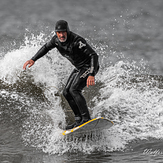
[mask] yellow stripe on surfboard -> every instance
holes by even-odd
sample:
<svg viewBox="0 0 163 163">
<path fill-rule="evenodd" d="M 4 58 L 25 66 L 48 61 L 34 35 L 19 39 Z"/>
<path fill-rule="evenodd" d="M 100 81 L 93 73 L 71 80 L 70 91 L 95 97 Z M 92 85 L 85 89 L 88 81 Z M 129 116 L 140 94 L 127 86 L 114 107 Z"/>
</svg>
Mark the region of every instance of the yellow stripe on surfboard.
<svg viewBox="0 0 163 163">
<path fill-rule="evenodd" d="M 98 118 L 95 118 L 88 121 L 79 126 L 69 130 L 66 130 L 61 134 L 66 135 L 66 133 L 70 133 L 73 132 L 78 129 L 91 122 L 98 119 L 105 119 L 102 117 Z M 110 122 L 113 124 L 114 124 L 112 121 Z"/>
</svg>

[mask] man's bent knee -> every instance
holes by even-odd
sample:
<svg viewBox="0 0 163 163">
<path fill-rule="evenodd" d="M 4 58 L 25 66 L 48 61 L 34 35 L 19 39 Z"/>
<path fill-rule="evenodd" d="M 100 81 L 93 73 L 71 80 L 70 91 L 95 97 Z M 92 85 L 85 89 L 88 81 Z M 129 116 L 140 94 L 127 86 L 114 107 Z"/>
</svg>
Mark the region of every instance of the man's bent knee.
<svg viewBox="0 0 163 163">
<path fill-rule="evenodd" d="M 81 90 L 78 90 L 73 87 L 70 87 L 69 92 L 71 95 L 71 96 L 76 97 L 77 94 L 81 93 Z"/>
</svg>

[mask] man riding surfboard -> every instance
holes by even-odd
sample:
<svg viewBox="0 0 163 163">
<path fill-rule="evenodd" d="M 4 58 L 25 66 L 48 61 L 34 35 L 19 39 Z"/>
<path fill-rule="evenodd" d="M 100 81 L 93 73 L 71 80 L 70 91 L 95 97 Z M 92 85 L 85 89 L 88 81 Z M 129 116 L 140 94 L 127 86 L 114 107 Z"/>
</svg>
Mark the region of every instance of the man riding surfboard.
<svg viewBox="0 0 163 163">
<path fill-rule="evenodd" d="M 82 91 L 85 86 L 89 87 L 95 85 L 95 76 L 97 73 L 99 69 L 98 55 L 97 54 L 86 41 L 84 38 L 76 34 L 69 30 L 69 28 L 68 23 L 64 20 L 58 20 L 55 26 L 55 29 L 56 35 L 53 36 L 51 40 L 44 45 L 42 47 L 30 60 L 26 61 L 23 67 L 26 71 L 27 64 L 29 68 L 30 67 L 35 63 L 35 61 L 42 57 L 50 50 L 56 47 L 61 54 L 61 55 L 67 58 L 74 66 L 75 67 L 68 79 L 64 89 L 63 92 L 64 97 L 65 97 L 74 113 L 75 117 L 75 123 L 72 124 L 67 126 L 66 129 L 70 129 L 78 126 L 90 120 L 90 116 L 86 102 L 86 101 L 83 95 L 82 96 Z"/>
</svg>

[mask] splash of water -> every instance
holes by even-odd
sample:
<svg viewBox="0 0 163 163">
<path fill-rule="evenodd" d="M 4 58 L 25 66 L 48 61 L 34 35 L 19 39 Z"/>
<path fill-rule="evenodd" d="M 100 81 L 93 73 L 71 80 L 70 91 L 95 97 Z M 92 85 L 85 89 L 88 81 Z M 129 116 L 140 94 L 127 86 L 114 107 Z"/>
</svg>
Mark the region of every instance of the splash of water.
<svg viewBox="0 0 163 163">
<path fill-rule="evenodd" d="M 162 81 L 161 77 L 156 78 L 148 73 L 144 65 L 144 62 L 136 63 L 135 61 L 131 62 L 123 58 L 123 61 L 119 61 L 114 65 L 103 68 L 97 76 L 97 83 L 101 83 L 98 87 L 95 96 L 92 100 L 94 104 L 91 109 L 92 117 L 102 116 L 115 121 L 115 125 L 108 130 L 94 133 L 92 137 L 86 134 L 85 139 L 73 137 L 71 138 L 66 138 L 61 135 L 62 130 L 59 128 L 65 126 L 66 121 L 65 120 L 66 115 L 61 105 L 62 98 L 58 95 L 56 95 L 61 89 L 72 67 L 67 61 L 58 54 L 56 50 L 52 50 L 45 56 L 35 63 L 35 65 L 26 71 L 21 70 L 24 62 L 32 57 L 42 45 L 45 36 L 41 34 L 37 37 L 33 36 L 30 38 L 26 36 L 24 44 L 18 49 L 8 52 L 0 61 L 1 68 L 0 71 L 0 80 L 6 83 L 4 88 L 1 88 L 1 95 L 5 98 L 12 99 L 19 102 L 15 109 L 19 109 L 19 114 L 21 114 L 21 110 L 25 107 L 25 111 L 28 115 L 22 123 L 21 132 L 24 142 L 30 145 L 41 149 L 45 152 L 54 154 L 57 153 L 62 154 L 68 152 L 77 152 L 79 151 L 87 153 L 98 151 L 108 151 L 123 150 L 130 141 L 137 139 L 146 139 L 149 137 L 162 138 L 162 126 L 163 122 L 162 115 L 163 98 L 161 86 Z M 100 62 L 105 62 L 102 58 Z"/>
</svg>

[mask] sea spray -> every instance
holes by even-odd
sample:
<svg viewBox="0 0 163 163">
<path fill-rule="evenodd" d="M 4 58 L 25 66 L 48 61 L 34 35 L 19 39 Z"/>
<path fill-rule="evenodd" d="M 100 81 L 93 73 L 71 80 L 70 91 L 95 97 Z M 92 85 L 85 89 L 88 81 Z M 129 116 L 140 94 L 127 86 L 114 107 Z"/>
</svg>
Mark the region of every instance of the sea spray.
<svg viewBox="0 0 163 163">
<path fill-rule="evenodd" d="M 93 116 L 104 116 L 112 120 L 113 119 L 117 121 L 115 124 L 111 133 L 112 134 L 117 136 L 122 144 L 127 144 L 132 141 L 136 139 L 147 139 L 151 137 L 158 139 L 158 138 L 162 138 L 161 134 L 162 130 L 162 110 L 163 104 L 161 100 L 162 98 L 162 91 L 161 87 L 162 77 L 158 77 L 156 76 L 150 75 L 142 69 L 136 65 L 135 66 L 136 62 L 128 62 L 127 60 L 124 62 L 121 61 L 114 65 L 107 68 L 103 71 L 101 79 L 103 79 L 104 83 L 100 90 L 99 89 L 100 94 L 100 98 L 94 98 L 96 105 L 93 109 Z M 116 78 L 110 81 L 110 80 L 116 73 Z"/>
<path fill-rule="evenodd" d="M 30 59 L 45 42 L 43 40 L 43 34 L 38 37 L 26 38 L 25 44 L 16 49 L 6 53 L 4 57 L 0 61 L 1 68 L 0 71 L 0 80 L 3 87 L 0 95 L 2 96 L 2 101 L 6 101 L 4 108 L 7 107 L 7 110 L 1 110 L 1 115 L 7 114 L 11 116 L 13 121 L 19 122 L 21 136 L 25 144 L 38 148 L 47 153 L 56 154 L 63 154 L 69 152 L 79 152 L 90 153 L 100 151 L 110 152 L 120 150 L 125 150 L 127 144 L 136 139 L 147 139 L 150 137 L 161 139 L 162 137 L 162 126 L 163 122 L 162 115 L 163 100 L 161 83 L 163 78 L 152 76 L 145 67 L 143 61 L 138 63 L 134 61 L 132 62 L 124 58 L 123 59 L 108 67 L 102 68 L 96 77 L 96 86 L 84 90 L 85 96 L 89 92 L 95 92 L 90 96 L 94 96 L 90 103 L 91 118 L 102 116 L 115 121 L 114 126 L 108 130 L 101 131 L 101 133 L 96 132 L 91 137 L 88 133 L 80 138 L 75 137 L 71 138 L 65 138 L 61 133 L 66 124 L 66 115 L 64 109 L 68 107 L 68 104 L 62 105 L 61 91 L 72 68 L 69 62 L 62 57 L 56 50 L 52 50 L 46 55 L 34 64 L 31 68 L 26 71 L 22 70 L 23 65 L 26 60 Z M 102 63 L 104 59 L 100 59 Z"/>
</svg>

